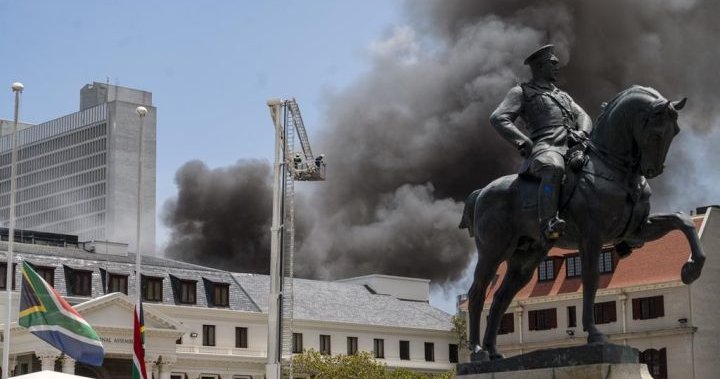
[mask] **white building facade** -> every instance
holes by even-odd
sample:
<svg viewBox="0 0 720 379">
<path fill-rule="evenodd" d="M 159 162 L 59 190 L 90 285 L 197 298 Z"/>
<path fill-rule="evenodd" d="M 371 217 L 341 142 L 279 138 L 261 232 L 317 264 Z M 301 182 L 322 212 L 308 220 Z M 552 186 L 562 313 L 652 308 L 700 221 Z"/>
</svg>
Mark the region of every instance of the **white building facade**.
<svg viewBox="0 0 720 379">
<path fill-rule="evenodd" d="M 611 343 L 628 345 L 639 349 L 641 361 L 648 364 L 649 371 L 655 379 L 699 379 L 720 377 L 720 362 L 717 358 L 716 350 L 720 335 L 720 305 L 717 294 L 720 289 L 720 263 L 715 257 L 720 247 L 720 208 L 708 207 L 703 215 L 693 218 L 708 258 L 701 278 L 691 285 L 684 285 L 680 279 L 680 268 L 689 257 L 689 247 L 683 235 L 676 231 L 635 251 L 629 257 L 621 259 L 609 248 L 602 258 L 600 284 L 596 299 L 595 318 L 600 330 L 607 335 Z M 582 286 L 579 274 L 580 262 L 576 252 L 554 249 L 536 272 L 529 284 L 521 290 L 504 317 L 498 340 L 498 348 L 508 357 L 543 348 L 562 347 L 584 344 L 587 339 L 582 327 Z M 501 283 L 504 270 L 504 265 L 488 296 L 483 312 L 483 322 L 488 313 L 492 296 Z M 460 304 L 460 309 L 467 309 L 467 302 Z M 481 322 L 481 332 L 484 333 L 485 323 Z"/>
<path fill-rule="evenodd" d="M 147 369 L 155 379 L 255 379 L 264 377 L 266 364 L 269 279 L 267 275 L 239 274 L 144 255 L 142 271 L 142 293 L 145 311 Z M 311 349 L 332 355 L 368 351 L 391 368 L 403 367 L 422 372 L 435 373 L 451 370 L 457 361 L 458 348 L 449 315 L 429 305 L 427 281 L 378 275 L 360 278 L 354 283 L 329 282 L 298 279 L 294 281 L 293 351 L 299 352 Z M 93 367 L 74 362 L 15 323 L 11 325 L 11 366 L 15 375 L 49 369 L 97 378 L 129 378 L 132 353 L 132 318 L 135 294 L 134 254 L 127 252 L 127 246 L 62 242 L 57 235 L 49 235 L 48 241 L 38 237 L 33 243 L 16 243 L 15 263 L 18 268 L 23 260 L 28 262 L 76 307 L 102 338 L 106 351 L 103 367 Z M 400 298 L 385 288 L 371 286 L 378 280 L 398 283 L 405 297 Z M 12 308 L 18 309 L 20 273 L 15 271 L 16 284 Z M 1 263 L 0 272 L 4 272 L 6 265 Z M 6 243 L 0 242 L 0 252 Z"/>
<path fill-rule="evenodd" d="M 81 241 L 91 240 L 129 242 L 133 240 L 136 223 L 140 120 L 135 108 L 142 105 L 149 110 L 144 119 L 143 186 L 142 191 L 144 208 L 143 223 L 144 236 L 141 251 L 154 254 L 155 218 L 156 110 L 152 105 L 152 93 L 98 82 L 83 86 L 80 92 L 80 111 L 36 125 L 19 123 L 16 202 L 16 223 L 18 229 L 78 235 Z M 7 227 L 10 198 L 10 174 L 12 121 L 0 120 L 2 135 L 0 141 L 0 225 Z"/>
</svg>

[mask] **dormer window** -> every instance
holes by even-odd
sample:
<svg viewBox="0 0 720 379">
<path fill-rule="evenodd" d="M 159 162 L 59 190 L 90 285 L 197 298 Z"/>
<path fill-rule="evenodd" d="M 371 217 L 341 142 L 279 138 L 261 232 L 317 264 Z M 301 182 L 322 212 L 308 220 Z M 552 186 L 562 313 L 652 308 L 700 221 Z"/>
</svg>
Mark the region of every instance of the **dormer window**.
<svg viewBox="0 0 720 379">
<path fill-rule="evenodd" d="M 180 289 L 179 298 L 179 302 L 185 304 L 196 304 L 196 281 L 190 280 L 181 280 L 179 284 Z"/>
<path fill-rule="evenodd" d="M 229 284 L 223 283 L 214 283 L 213 296 L 213 300 L 212 298 L 213 305 L 218 306 L 229 306 Z"/>
<path fill-rule="evenodd" d="M 163 299 L 163 278 L 159 277 L 153 277 L 141 275 L 142 289 L 142 295 L 144 301 L 152 301 L 161 302 Z"/>
<path fill-rule="evenodd" d="M 230 286 L 228 283 L 218 282 L 205 278 L 203 278 L 203 282 L 205 287 L 208 306 L 227 307 L 229 306 L 229 290 Z"/>
</svg>

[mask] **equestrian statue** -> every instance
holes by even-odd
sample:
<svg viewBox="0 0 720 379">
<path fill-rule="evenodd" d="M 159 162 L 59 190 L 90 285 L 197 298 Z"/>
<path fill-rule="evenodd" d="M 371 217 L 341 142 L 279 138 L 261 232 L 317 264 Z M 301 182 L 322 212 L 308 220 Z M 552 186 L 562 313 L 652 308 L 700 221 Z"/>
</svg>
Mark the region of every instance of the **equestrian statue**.
<svg viewBox="0 0 720 379">
<path fill-rule="evenodd" d="M 492 360 L 503 358 L 495 346 L 501 319 L 515 295 L 529 282 L 535 270 L 553 246 L 580 250 L 583 291 L 582 323 L 589 344 L 604 344 L 608 341 L 595 325 L 593 307 L 599 279 L 599 255 L 604 247 L 614 247 L 622 259 L 646 242 L 658 239 L 673 230 L 680 230 L 690 243 L 691 255 L 681 270 L 682 281 L 688 285 L 699 277 L 706 259 L 691 217 L 681 213 L 649 215 L 651 191 L 646 179 L 660 175 L 672 140 L 679 131 L 677 118 L 687 99 L 669 101 L 653 88 L 633 86 L 621 92 L 606 104 L 594 125 L 583 109 L 566 93 L 554 86 L 560 66 L 552 45 L 546 45 L 531 54 L 525 61 L 532 71 L 532 80 L 512 88 L 491 116 L 491 124 L 502 136 L 514 145 L 525 159 L 518 174 L 501 177 L 467 197 L 461 225 L 475 240 L 478 256 L 473 283 L 469 291 L 469 346 L 473 361 Z M 507 271 L 490 307 L 484 339 L 480 345 L 480 320 L 487 289 L 502 261 L 507 262 Z M 528 134 L 523 134 L 515 123 L 518 117 L 522 119 Z"/>
</svg>

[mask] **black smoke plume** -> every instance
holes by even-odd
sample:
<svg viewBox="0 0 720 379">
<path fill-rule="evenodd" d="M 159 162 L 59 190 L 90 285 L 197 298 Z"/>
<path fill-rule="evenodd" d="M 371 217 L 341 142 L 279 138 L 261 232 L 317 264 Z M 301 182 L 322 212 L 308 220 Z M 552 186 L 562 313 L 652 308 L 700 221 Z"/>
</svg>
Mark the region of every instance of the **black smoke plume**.
<svg viewBox="0 0 720 379">
<path fill-rule="evenodd" d="M 602 103 L 633 83 L 655 87 L 668 98 L 690 97 L 680 121 L 684 130 L 672 149 L 665 175 L 654 182 L 654 207 L 663 210 L 689 209 L 700 201 L 718 199 L 711 181 L 691 181 L 709 168 L 704 164 L 714 158 L 698 159 L 698 150 L 717 155 L 712 149 L 696 149 L 691 144 L 717 144 L 720 51 L 714 40 L 720 30 L 716 18 L 720 2 L 684 0 L 652 1 L 596 1 L 440 0 L 427 2 L 406 2 L 407 25 L 398 28 L 372 47 L 372 69 L 347 88 L 330 96 L 324 129 L 312 135 L 316 150 L 327 153 L 329 180 L 317 186 L 308 198 L 309 207 L 298 207 L 297 216 L 306 222 L 307 234 L 298 240 L 297 266 L 300 276 L 328 279 L 373 273 L 425 277 L 442 284 L 458 280 L 469 263 L 474 247 L 465 232 L 457 229 L 464 196 L 499 176 L 514 172 L 520 160 L 516 152 L 491 129 L 487 119 L 509 88 L 530 76 L 522 62 L 527 54 L 545 43 L 553 42 L 564 65 L 560 84 L 594 119 Z M 261 204 L 240 200 L 219 210 L 217 222 L 225 232 L 232 226 L 240 230 L 264 226 L 258 234 L 244 234 L 242 238 L 258 238 L 233 245 L 235 250 L 210 248 L 201 232 L 185 249 L 206 249 L 196 253 L 201 263 L 235 261 L 243 265 L 239 271 L 265 271 L 267 259 L 257 250 L 268 237 L 270 206 L 251 224 L 225 218 L 229 214 L 240 216 L 248 205 L 254 210 Z M 198 180 L 182 180 L 179 173 L 180 197 L 169 208 L 168 219 L 175 219 L 173 209 L 207 209 L 185 222 L 194 225 L 214 219 L 216 208 L 202 204 L 204 197 L 182 196 L 183 185 L 202 186 Z M 270 197 L 271 190 L 268 184 L 251 189 L 266 191 L 265 195 L 247 193 L 252 187 L 238 186 L 233 196 Z M 176 226 L 184 223 L 170 223 L 176 236 L 183 235 Z M 219 232 L 203 228 L 209 239 Z M 243 171 L 243 164 L 229 170 Z"/>
<path fill-rule="evenodd" d="M 177 198 L 167 201 L 164 206 L 163 221 L 171 230 L 171 239 L 166 249 L 166 255 L 185 261 L 234 271 L 264 273 L 269 273 L 270 219 L 272 208 L 272 189 L 270 165 L 263 161 L 241 161 L 231 167 L 215 169 L 210 169 L 201 161 L 190 161 L 181 167 L 175 176 L 179 191 Z"/>
</svg>

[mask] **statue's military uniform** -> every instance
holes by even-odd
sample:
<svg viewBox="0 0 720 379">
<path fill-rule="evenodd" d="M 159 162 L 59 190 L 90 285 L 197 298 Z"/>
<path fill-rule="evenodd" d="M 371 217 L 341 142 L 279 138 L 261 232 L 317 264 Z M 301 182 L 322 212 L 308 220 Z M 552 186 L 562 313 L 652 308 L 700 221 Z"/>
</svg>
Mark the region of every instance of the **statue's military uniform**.
<svg viewBox="0 0 720 379">
<path fill-rule="evenodd" d="M 542 156 L 549 152 L 557 154 L 563 158 L 568 148 L 568 129 L 575 128 L 575 116 L 572 112 L 574 102 L 567 93 L 557 88 L 547 88 L 531 82 L 521 84 L 523 99 L 520 116 L 525 121 L 529 136 L 533 143 L 532 155 L 524 163 L 520 170 L 521 174 L 529 173 L 534 174 L 532 168 L 539 165 L 531 163 L 536 160 L 544 161 L 548 164 L 557 164 L 556 159 L 546 159 Z M 561 159 L 559 165 L 564 167 Z"/>
<path fill-rule="evenodd" d="M 538 195 L 538 215 L 542 230 L 546 237 L 552 239 L 557 238 L 564 228 L 565 222 L 558 217 L 559 188 L 565 172 L 564 157 L 568 149 L 568 143 L 572 135 L 589 135 L 593 126 L 586 113 L 573 100 L 568 94 L 553 85 L 557 71 L 558 59 L 554 56 L 553 45 L 548 45 L 539 49 L 528 57 L 525 62 L 533 69 L 533 80 L 513 87 L 491 116 L 490 122 L 501 135 L 519 149 L 526 159 L 520 169 L 519 173 L 540 179 Z M 520 131 L 514 123 L 518 116 L 525 120 L 528 136 Z"/>
</svg>

